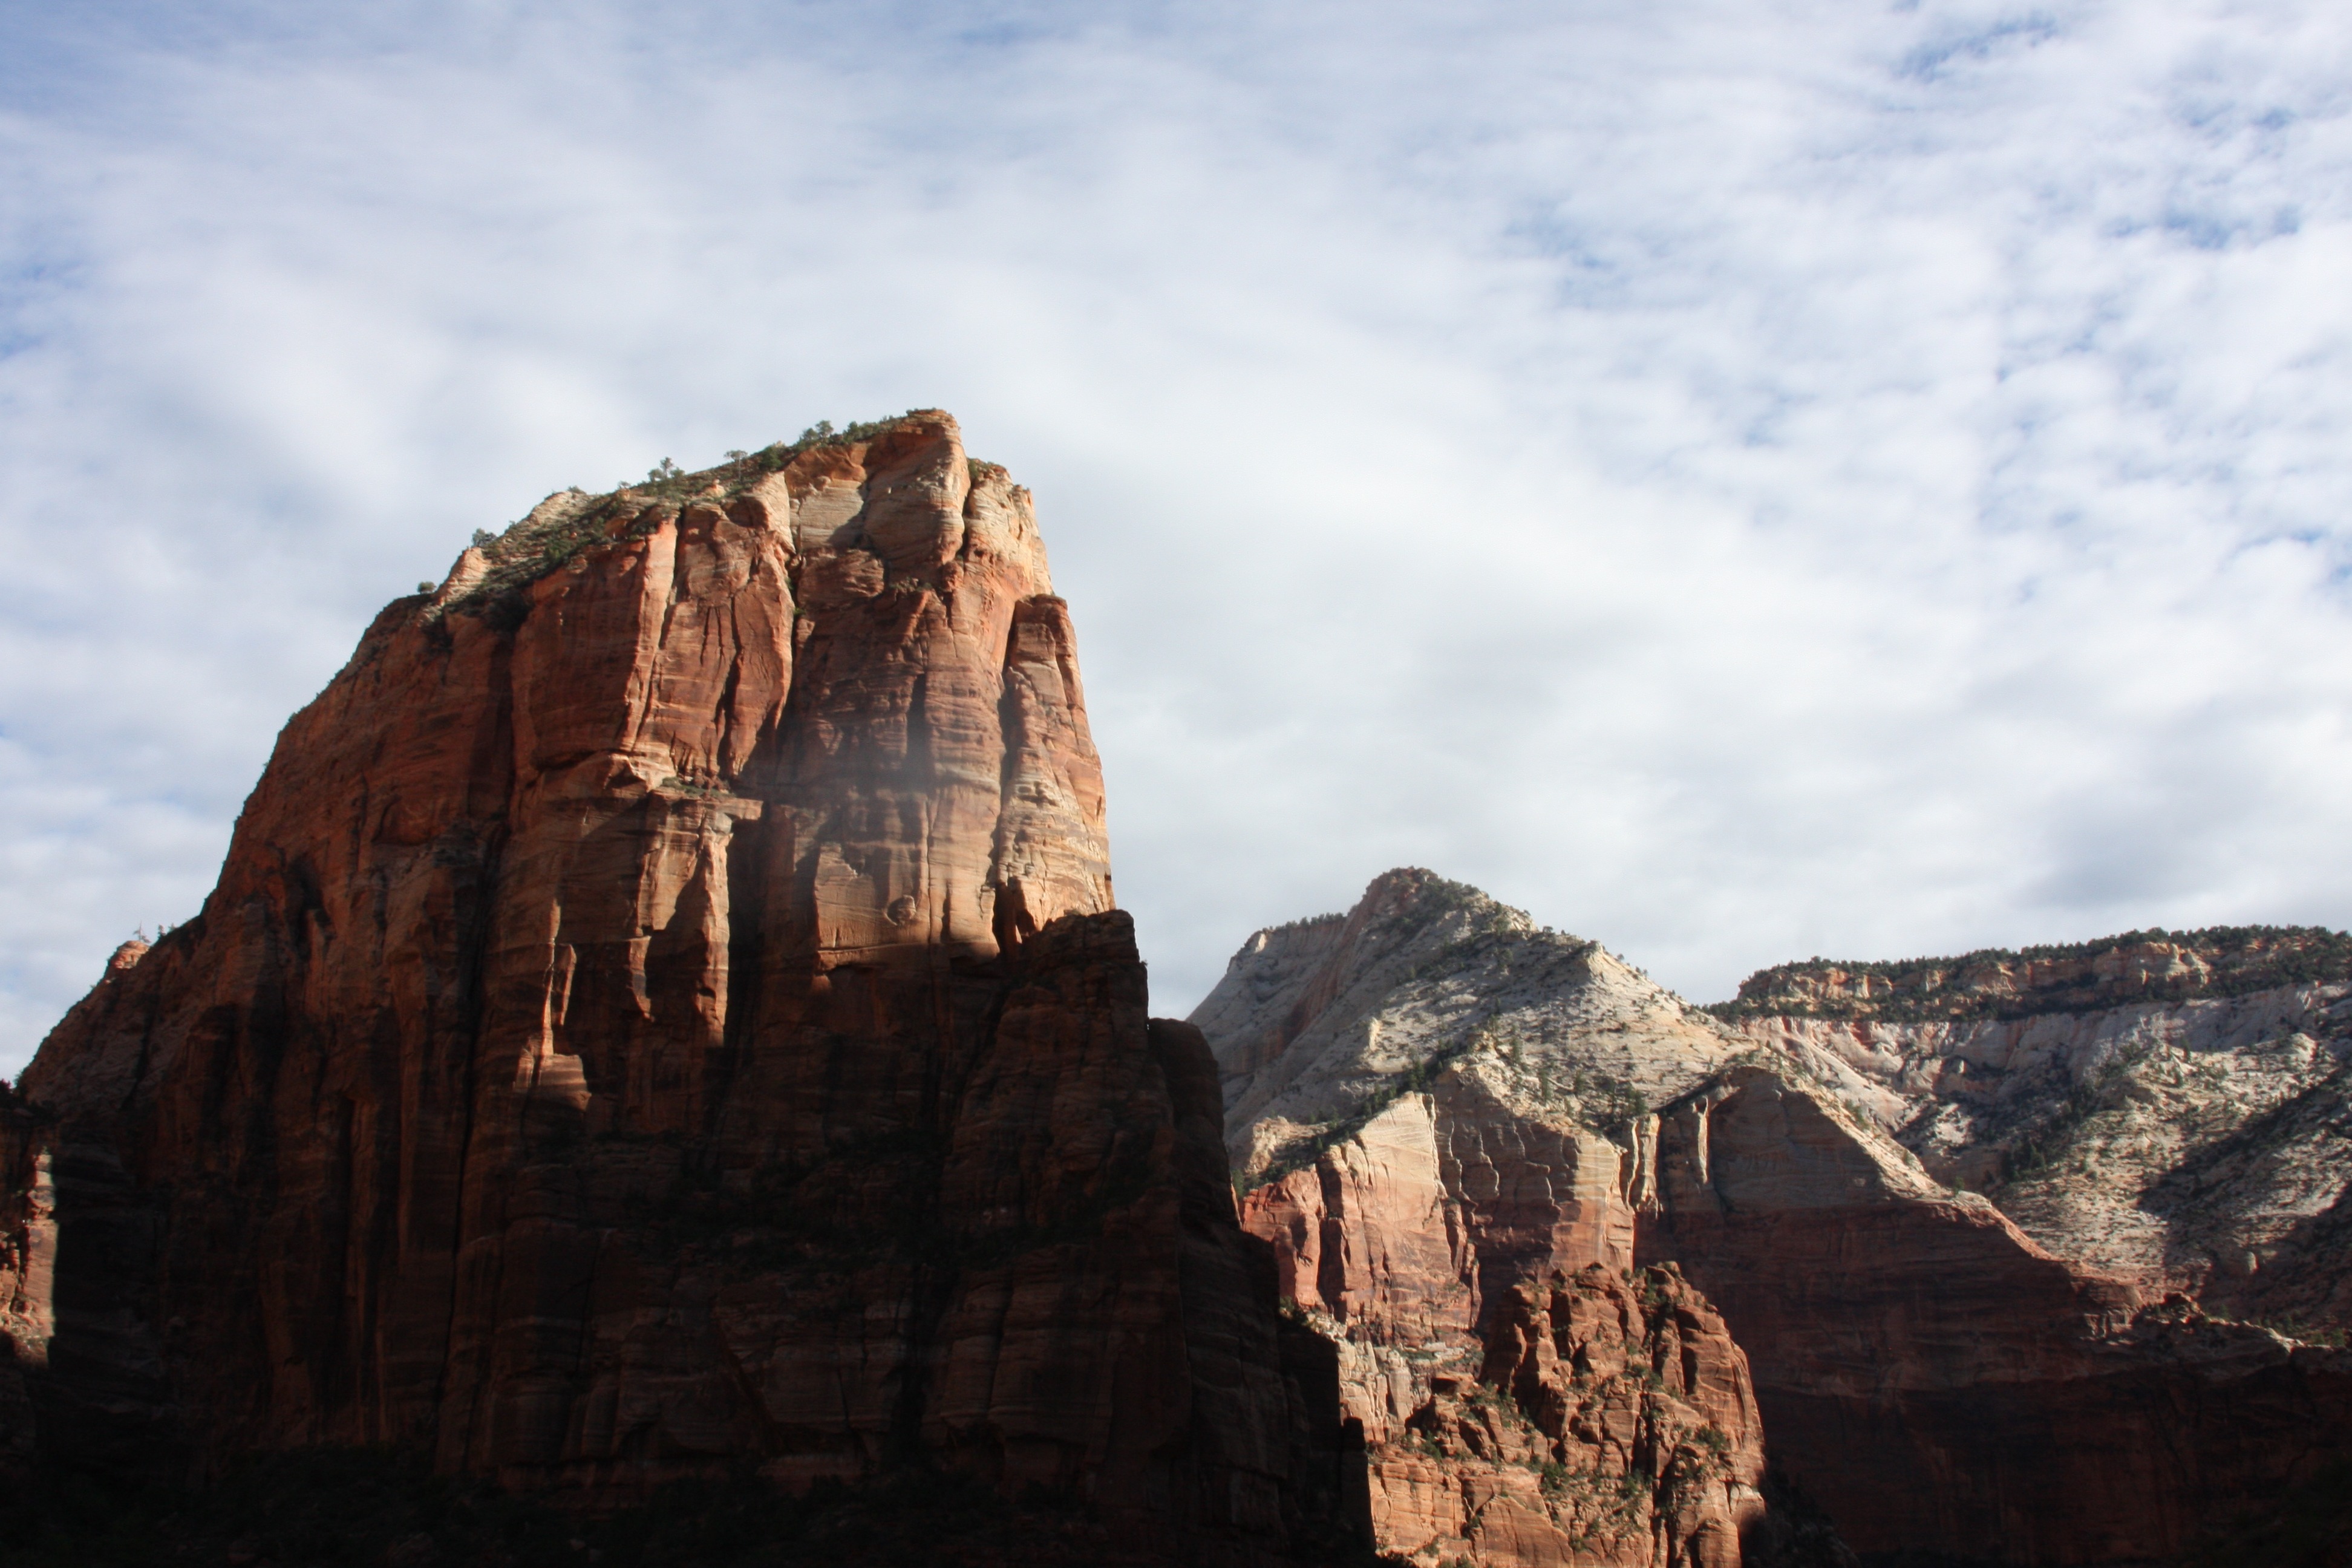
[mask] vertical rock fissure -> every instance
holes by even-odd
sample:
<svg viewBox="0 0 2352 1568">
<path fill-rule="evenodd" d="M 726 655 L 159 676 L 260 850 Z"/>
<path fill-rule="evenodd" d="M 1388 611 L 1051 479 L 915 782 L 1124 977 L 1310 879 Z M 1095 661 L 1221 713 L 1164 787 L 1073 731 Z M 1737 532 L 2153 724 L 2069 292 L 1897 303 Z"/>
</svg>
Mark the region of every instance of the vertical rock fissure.
<svg viewBox="0 0 2352 1568">
<path fill-rule="evenodd" d="M 942 1092 L 948 1068 L 948 1044 L 952 1038 L 952 1005 L 944 971 L 944 955 L 935 947 L 929 954 L 929 1000 L 933 1039 L 924 1055 L 919 1102 L 919 1153 L 916 1188 L 919 1201 L 901 1236 L 911 1263 L 906 1338 L 899 1354 L 899 1384 L 893 1407 L 889 1438 L 894 1460 L 911 1463 L 920 1455 L 929 1387 L 929 1361 L 936 1349 L 940 1325 L 951 1301 L 961 1269 L 953 1237 L 931 1219 L 928 1224 L 915 1215 L 938 1216 L 948 1140 Z"/>
<path fill-rule="evenodd" d="M 520 777 L 514 778 L 480 844 L 478 892 L 454 944 L 462 982 L 461 1027 L 448 1044 L 463 1065 L 458 1077 L 455 1167 L 448 1191 L 446 1288 L 430 1405 L 436 1415 L 447 1411 L 465 1285 L 466 1217 L 473 1181 L 478 1111 L 483 1093 L 483 1034 L 489 1005 L 489 944 L 496 930 L 497 889 L 511 830 Z M 513 756 L 516 746 L 512 627 L 500 632 L 487 670 L 493 708 L 489 730 L 498 755 Z M 467 1457 L 473 1452 L 473 1417 L 480 1404 L 479 1382 L 467 1403 L 467 1420 L 457 1453 Z"/>
</svg>

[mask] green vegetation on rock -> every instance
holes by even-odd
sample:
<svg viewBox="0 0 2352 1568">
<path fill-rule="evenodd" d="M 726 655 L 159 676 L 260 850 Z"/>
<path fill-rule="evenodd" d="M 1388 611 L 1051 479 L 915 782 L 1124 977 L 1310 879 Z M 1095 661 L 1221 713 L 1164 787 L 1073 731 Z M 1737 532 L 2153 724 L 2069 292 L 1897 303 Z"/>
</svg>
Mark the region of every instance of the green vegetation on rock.
<svg viewBox="0 0 2352 1568">
<path fill-rule="evenodd" d="M 608 538 L 640 537 L 653 531 L 667 510 L 699 500 L 724 503 L 812 449 L 869 442 L 908 416 L 856 422 L 836 430 L 829 421 L 819 421 L 791 441 L 777 441 L 756 451 L 731 450 L 721 464 L 700 469 L 684 470 L 666 456 L 645 477 L 597 495 L 576 489 L 553 496 L 501 531 L 475 529 L 471 543 L 488 558 L 488 571 L 479 583 L 434 613 L 499 616 L 517 613 L 522 590 L 593 544 Z M 998 465 L 969 458 L 972 479 L 1003 471 Z"/>
<path fill-rule="evenodd" d="M 1979 950 L 1955 956 L 1859 962 L 1811 959 L 1760 970 L 1743 982 L 1736 998 L 1703 1009 L 1726 1021 L 1766 1016 L 1876 1018 L 1895 1023 L 2091 1012 L 2136 1002 L 2170 1002 L 2237 996 L 2291 984 L 2352 983 L 2352 935 L 2318 927 L 2226 926 L 2177 933 L 2156 928 L 2080 943 Z M 2185 959 L 2172 973 L 2154 973 L 2134 961 L 2148 949 L 2178 948 Z"/>
</svg>

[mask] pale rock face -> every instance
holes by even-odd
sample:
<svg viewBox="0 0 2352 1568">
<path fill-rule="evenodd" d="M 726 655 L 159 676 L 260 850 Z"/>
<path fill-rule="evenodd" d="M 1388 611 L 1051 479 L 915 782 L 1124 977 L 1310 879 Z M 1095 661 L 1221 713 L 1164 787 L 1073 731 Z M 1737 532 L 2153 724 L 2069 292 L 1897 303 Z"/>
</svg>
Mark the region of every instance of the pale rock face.
<svg viewBox="0 0 2352 1568">
<path fill-rule="evenodd" d="M 1489 1091 L 1531 1116 L 1569 1126 L 1619 1121 L 1685 1091 L 1739 1047 L 1722 1027 L 1591 942 L 1536 930 L 1525 915 L 1464 886 L 1409 869 L 1384 874 L 1349 914 L 1257 933 L 1234 958 L 1225 975 L 1191 1016 L 1214 1044 L 1223 1079 L 1230 1143 L 1238 1171 L 1250 1178 L 1286 1160 L 1283 1144 L 1261 1130 L 1289 1126 L 1288 1141 L 1302 1143 L 1376 1107 L 1400 1076 L 1458 1062 Z"/>
<path fill-rule="evenodd" d="M 2136 1004 L 2082 1013 L 1929 1022 L 1763 1016 L 1739 1021 L 1748 1037 L 1804 1060 L 1944 1180 L 1986 1194 L 2051 1252 L 2138 1283 L 2148 1294 L 2188 1290 L 2215 1307 L 2292 1316 L 2316 1327 L 2352 1326 L 2352 1290 L 2318 1279 L 2336 1242 L 2331 1219 L 2352 1184 L 2352 1007 L 2343 985 L 2301 984 L 2230 997 Z"/>
</svg>

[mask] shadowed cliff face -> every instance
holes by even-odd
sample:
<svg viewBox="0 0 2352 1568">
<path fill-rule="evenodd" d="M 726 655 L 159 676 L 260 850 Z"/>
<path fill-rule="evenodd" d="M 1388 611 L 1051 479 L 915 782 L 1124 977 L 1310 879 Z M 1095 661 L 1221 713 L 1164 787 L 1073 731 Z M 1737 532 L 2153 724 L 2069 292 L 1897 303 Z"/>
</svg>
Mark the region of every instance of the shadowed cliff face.
<svg viewBox="0 0 2352 1568">
<path fill-rule="evenodd" d="M 2151 1043 L 2126 1064 L 2168 1068 L 2184 1044 L 2243 1055 L 2229 1068 L 2114 1083 L 2111 1100 L 2137 1108 L 2200 1085 L 2202 1110 L 2170 1143 L 2079 1115 L 2107 1161 L 2077 1162 L 2062 1213 L 2090 1214 L 2102 1174 L 2135 1173 L 2177 1144 L 2207 1149 L 2208 1194 L 2259 1189 L 2324 1226 L 2343 1206 L 2326 1107 L 2340 1090 L 2330 987 L 2127 1004 L 2134 1017 L 1861 1025 L 1744 1017 L 1741 1033 L 1675 1000 L 1606 953 L 1423 872 L 1390 872 L 1349 915 L 1257 933 L 1198 1012 L 1226 1076 L 1229 1144 L 1246 1183 L 1243 1223 L 1276 1246 L 1285 1289 L 1339 1346 L 1347 1401 L 1365 1419 L 1381 1539 L 1392 1549 L 1538 1563 L 1569 1560 L 1554 1537 L 1475 1506 L 1507 1492 L 1592 1562 L 1705 1562 L 1735 1527 L 1756 1547 L 1787 1531 L 1763 1513 L 1764 1459 L 1822 1507 L 1853 1548 L 2030 1563 L 2124 1563 L 2178 1555 L 2211 1528 L 2311 1480 L 2352 1441 L 2352 1352 L 2206 1317 L 2189 1297 L 2159 1302 L 2144 1277 L 2044 1246 L 2071 1233 L 1944 1184 L 1906 1145 L 1939 1105 L 1888 1040 L 1903 1031 L 1966 1034 L 1987 1062 L 2002 1045 L 2063 1057 L 2065 1041 Z M 1462 1396 L 1609 1409 L 1606 1378 L 1528 1371 L 1528 1346 L 1554 1343 L 1553 1367 L 1601 1366 L 1579 1338 L 1602 1296 L 1673 1267 L 1681 1355 L 1723 1370 L 1712 1380 L 1636 1388 L 1616 1423 L 1570 1420 L 1479 1446 L 1422 1436 L 1459 1432 Z M 1596 1440 L 1675 1423 L 1673 1399 L 1704 1415 L 1727 1439 L 1722 1466 L 1694 1487 L 1672 1444 Z M 1496 1454 L 1549 1460 L 1616 1479 L 1608 1500 L 1491 1481 Z M 2293 1288 L 2326 1300 L 2348 1270 L 2304 1246 Z M 1656 1314 L 1621 1336 L 1655 1354 Z M 1927 1107 L 1913 1122 L 1882 1111 L 1908 1091 Z M 1626 1508 L 1634 1492 L 1709 1510 Z M 2047 1169 L 2026 1189 L 2056 1211 Z M 2128 1206 L 2154 1178 L 2119 1185 Z M 1542 1301 L 1551 1331 L 1529 1330 Z"/>
<path fill-rule="evenodd" d="M 1858 1551 L 1927 1550 L 2017 1563 L 2126 1563 L 2176 1556 L 2212 1528 L 2304 1481 L 2352 1441 L 2352 1352 L 2292 1342 L 2259 1327 L 2202 1321 L 2191 1309 L 2150 1307 L 2130 1284 L 2050 1256 L 1983 1197 L 1947 1194 L 1848 1109 L 1796 1075 L 1741 1067 L 1670 1109 L 1654 1127 L 1656 1189 L 1644 1205 L 1639 1249 L 1645 1259 L 1675 1259 L 1718 1307 L 1751 1358 L 1769 1452 L 1824 1508 Z"/>
<path fill-rule="evenodd" d="M 329 689 L 288 725 L 201 916 L 109 975 L 44 1044 L 23 1089 L 59 1119 L 49 1142 L 89 1196 L 58 1196 L 58 1329 L 33 1388 L 49 1430 L 132 1445 L 168 1432 L 203 1468 L 249 1447 L 385 1442 L 429 1451 L 442 1466 L 602 1499 L 747 1461 L 786 1483 L 864 1476 L 921 1456 L 1003 1486 L 1080 1493 L 1126 1527 L 1245 1561 L 1338 1495 L 1337 1424 L 1304 1409 L 1315 1352 L 1278 1344 L 1270 1267 L 1233 1225 L 1206 1047 L 1182 1026 L 1147 1026 L 1145 980 L 1127 917 L 1112 910 L 1102 795 L 1065 606 L 1053 595 L 1026 493 L 964 455 L 951 419 L 919 413 L 870 435 L 609 499 L 555 496 L 502 541 L 467 552 L 440 593 L 391 605 Z"/>
</svg>

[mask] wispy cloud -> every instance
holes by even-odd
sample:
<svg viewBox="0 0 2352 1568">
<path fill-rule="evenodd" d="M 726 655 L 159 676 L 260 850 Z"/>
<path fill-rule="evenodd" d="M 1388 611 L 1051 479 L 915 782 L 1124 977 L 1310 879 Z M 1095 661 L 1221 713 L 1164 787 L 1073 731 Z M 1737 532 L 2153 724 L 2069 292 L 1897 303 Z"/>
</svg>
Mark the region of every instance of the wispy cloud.
<svg viewBox="0 0 2352 1568">
<path fill-rule="evenodd" d="M 2319 5 L 1916 5 L 1871 11 L 1825 5 L 938 6 L 478 5 L 0 8 L 0 1063 L 19 1060 L 130 928 L 192 911 L 278 722 L 331 675 L 373 608 L 543 494 L 876 412 L 939 403 L 1038 491 L 1060 581 L 1078 614 L 1125 900 L 1139 915 L 1163 1009 L 1182 1010 L 1249 925 L 1344 903 L 1379 868 L 1414 860 L 1479 882 L 1706 996 L 1757 964 L 1822 951 L 1884 954 L 2224 920 L 2352 919 L 2347 576 L 2352 537 L 2352 22 Z"/>
</svg>

